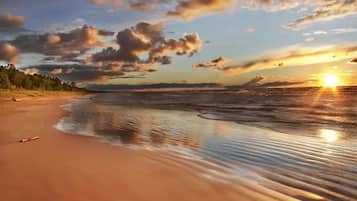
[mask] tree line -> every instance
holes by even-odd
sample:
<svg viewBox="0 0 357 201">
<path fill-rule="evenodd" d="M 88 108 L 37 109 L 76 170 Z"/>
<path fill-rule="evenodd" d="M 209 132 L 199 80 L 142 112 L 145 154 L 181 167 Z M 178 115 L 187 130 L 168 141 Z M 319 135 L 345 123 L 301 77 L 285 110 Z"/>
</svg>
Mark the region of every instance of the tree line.
<svg viewBox="0 0 357 201">
<path fill-rule="evenodd" d="M 20 71 L 19 71 L 14 65 L 10 64 L 6 66 L 0 66 L 0 88 L 5 89 L 15 89 L 13 88 L 21 89 L 38 90 L 61 91 L 59 90 L 66 91 L 73 91 L 80 90 L 75 84 L 74 82 L 65 82 L 61 80 L 57 77 L 51 77 L 38 74 L 30 75 Z"/>
</svg>

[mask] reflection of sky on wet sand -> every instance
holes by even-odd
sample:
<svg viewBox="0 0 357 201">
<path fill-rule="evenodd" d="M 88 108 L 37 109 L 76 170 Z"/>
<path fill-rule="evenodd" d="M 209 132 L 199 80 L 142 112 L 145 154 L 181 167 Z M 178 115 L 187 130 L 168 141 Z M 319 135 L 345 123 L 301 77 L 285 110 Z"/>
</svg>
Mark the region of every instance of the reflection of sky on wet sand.
<svg viewBox="0 0 357 201">
<path fill-rule="evenodd" d="M 247 173 L 241 174 L 243 168 L 253 172 L 260 177 L 252 188 L 256 190 L 263 186 L 271 192 L 300 200 L 312 200 L 317 197 L 323 200 L 353 200 L 357 194 L 357 184 L 353 181 L 357 179 L 356 169 L 357 165 L 357 146 L 352 146 L 357 143 L 354 138 L 348 139 L 339 131 L 328 128 L 321 128 L 317 130 L 315 136 L 305 135 L 285 134 L 238 124 L 233 122 L 212 120 L 201 118 L 197 112 L 143 108 L 89 102 L 85 104 L 74 105 L 72 114 L 61 123 L 65 124 L 72 124 L 67 129 L 72 132 L 89 134 L 114 144 L 133 145 L 137 147 L 172 148 L 176 147 L 180 150 L 175 153 L 182 155 L 186 153 L 194 154 L 203 160 L 231 169 L 234 175 L 238 168 L 240 177 L 245 177 Z"/>
</svg>

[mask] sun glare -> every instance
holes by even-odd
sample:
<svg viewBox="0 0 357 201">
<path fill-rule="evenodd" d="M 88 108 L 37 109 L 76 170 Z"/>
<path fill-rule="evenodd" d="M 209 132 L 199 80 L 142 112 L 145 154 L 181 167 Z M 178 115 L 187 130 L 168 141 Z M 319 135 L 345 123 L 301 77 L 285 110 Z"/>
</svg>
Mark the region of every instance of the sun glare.
<svg viewBox="0 0 357 201">
<path fill-rule="evenodd" d="M 340 133 L 338 131 L 327 129 L 321 129 L 320 132 L 320 136 L 324 141 L 329 142 L 333 142 L 337 141 L 340 137 Z"/>
<path fill-rule="evenodd" d="M 335 87 L 340 85 L 340 81 L 338 76 L 334 74 L 325 74 L 323 77 L 323 86 L 326 87 Z"/>
</svg>

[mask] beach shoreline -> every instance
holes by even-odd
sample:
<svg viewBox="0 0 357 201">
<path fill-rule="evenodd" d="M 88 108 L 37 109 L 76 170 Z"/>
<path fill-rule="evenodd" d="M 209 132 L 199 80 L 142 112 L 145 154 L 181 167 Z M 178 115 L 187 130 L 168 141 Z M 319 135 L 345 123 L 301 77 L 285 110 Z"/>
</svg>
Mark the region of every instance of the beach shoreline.
<svg viewBox="0 0 357 201">
<path fill-rule="evenodd" d="M 243 193 L 230 185 L 209 180 L 195 173 L 189 165 L 190 161 L 185 161 L 185 165 L 177 158 L 170 160 L 165 160 L 160 153 L 141 150 L 133 150 L 101 143 L 91 138 L 75 135 L 67 135 L 56 129 L 54 125 L 67 113 L 60 107 L 79 95 L 74 96 L 30 98 L 17 102 L 6 100 L 1 100 L 0 105 L 0 189 L 1 199 L 9 201 L 26 200 L 94 200 L 98 201 L 105 200 L 221 200 L 252 200 Z M 40 139 L 24 143 L 18 143 L 20 139 L 39 135 Z"/>
</svg>

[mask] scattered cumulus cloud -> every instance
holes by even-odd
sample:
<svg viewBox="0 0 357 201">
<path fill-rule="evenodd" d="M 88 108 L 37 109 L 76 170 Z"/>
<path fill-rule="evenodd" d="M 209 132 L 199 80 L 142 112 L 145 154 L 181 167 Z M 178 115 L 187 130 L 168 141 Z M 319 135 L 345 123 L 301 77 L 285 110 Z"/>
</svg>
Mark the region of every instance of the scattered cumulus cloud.
<svg viewBox="0 0 357 201">
<path fill-rule="evenodd" d="M 351 15 L 357 14 L 357 0 L 318 0 L 314 2 L 316 6 L 312 13 L 306 15 L 289 24 L 288 27 L 294 29 L 300 28 L 302 27 L 316 22 L 327 21 L 348 16 Z M 313 4 L 313 1 L 302 1 L 303 4 L 310 3 L 308 4 Z"/>
<path fill-rule="evenodd" d="M 28 68 L 24 70 L 24 73 L 30 75 L 39 74 L 40 70 L 39 72 L 39 69 L 35 68 Z"/>
<path fill-rule="evenodd" d="M 26 30 L 22 28 L 25 22 L 25 17 L 23 16 L 17 16 L 10 13 L 5 13 L 0 15 L 0 32 L 15 32 L 22 31 Z"/>
<path fill-rule="evenodd" d="M 53 75 L 57 75 L 62 74 L 62 69 L 60 68 L 57 68 L 53 69 L 50 73 Z"/>
<path fill-rule="evenodd" d="M 143 65 L 148 64 L 153 64 L 158 63 L 163 64 L 167 64 L 171 63 L 171 54 L 192 56 L 200 50 L 203 44 L 203 42 L 197 33 L 189 33 L 178 39 L 168 39 L 163 35 L 164 27 L 163 23 L 152 24 L 144 22 L 141 22 L 136 25 L 118 32 L 116 39 L 119 49 L 111 47 L 105 49 L 100 52 L 94 54 L 88 58 L 89 61 L 94 62 L 111 62 L 134 63 Z M 147 59 L 142 59 L 143 55 L 146 55 Z"/>
<path fill-rule="evenodd" d="M 353 15 L 357 13 L 357 0 L 249 0 L 245 1 L 231 0 L 90 0 L 91 3 L 99 5 L 111 5 L 121 9 L 129 9 L 142 11 L 144 10 L 151 11 L 164 12 L 167 17 L 176 17 L 185 20 L 192 20 L 199 17 L 216 13 L 221 13 L 233 8 L 238 8 L 260 10 L 264 10 L 270 12 L 276 12 L 284 10 L 296 9 L 297 13 L 302 15 L 301 17 L 287 25 L 287 28 L 294 29 L 298 29 L 313 23 L 341 18 L 349 15 Z"/>
<path fill-rule="evenodd" d="M 12 63 L 16 63 L 18 62 L 19 50 L 14 46 L 8 43 L 1 43 L 0 41 L 0 60 L 3 60 Z"/>
<path fill-rule="evenodd" d="M 255 28 L 251 27 L 248 27 L 245 29 L 245 33 L 246 32 L 250 33 L 255 32 Z"/>
<path fill-rule="evenodd" d="M 357 32 L 357 29 L 355 28 L 334 28 L 336 29 L 322 30 L 318 30 L 311 32 L 307 32 L 303 33 L 303 36 L 307 37 L 312 36 L 319 36 L 331 34 L 340 34 L 353 33 Z"/>
<path fill-rule="evenodd" d="M 236 0 L 193 0 L 189 1 L 185 0 L 178 0 L 177 5 L 174 10 L 172 10 L 168 11 L 166 15 L 170 17 L 179 17 L 185 20 L 191 20 L 200 16 L 207 15 L 213 13 L 221 12 L 225 11 L 229 7 L 236 3 Z"/>
<path fill-rule="evenodd" d="M 124 1 L 122 0 L 90 0 L 91 3 L 99 5 L 111 5 L 119 7 L 122 7 L 124 5 Z"/>
<path fill-rule="evenodd" d="M 305 38 L 304 41 L 307 42 L 311 42 L 315 40 L 315 38 L 313 37 L 307 37 L 309 38 Z"/>
<path fill-rule="evenodd" d="M 227 66 L 227 65 L 230 61 L 230 59 L 225 57 L 221 57 L 223 56 L 219 57 L 215 59 L 208 62 L 201 63 L 193 65 L 194 68 L 210 68 L 221 69 Z"/>
<path fill-rule="evenodd" d="M 113 32 L 103 30 L 99 30 L 93 27 L 87 26 L 83 26 L 82 28 L 78 28 L 71 31 L 67 33 L 59 33 L 51 34 L 47 33 L 43 34 L 34 34 L 18 35 L 15 39 L 8 41 L 0 41 L 0 43 L 6 43 L 10 44 L 18 49 L 23 53 L 37 53 L 49 56 L 58 56 L 64 61 L 73 59 L 78 56 L 83 54 L 92 48 L 97 47 L 102 47 L 106 44 L 100 41 L 100 38 L 113 35 Z"/>
</svg>

